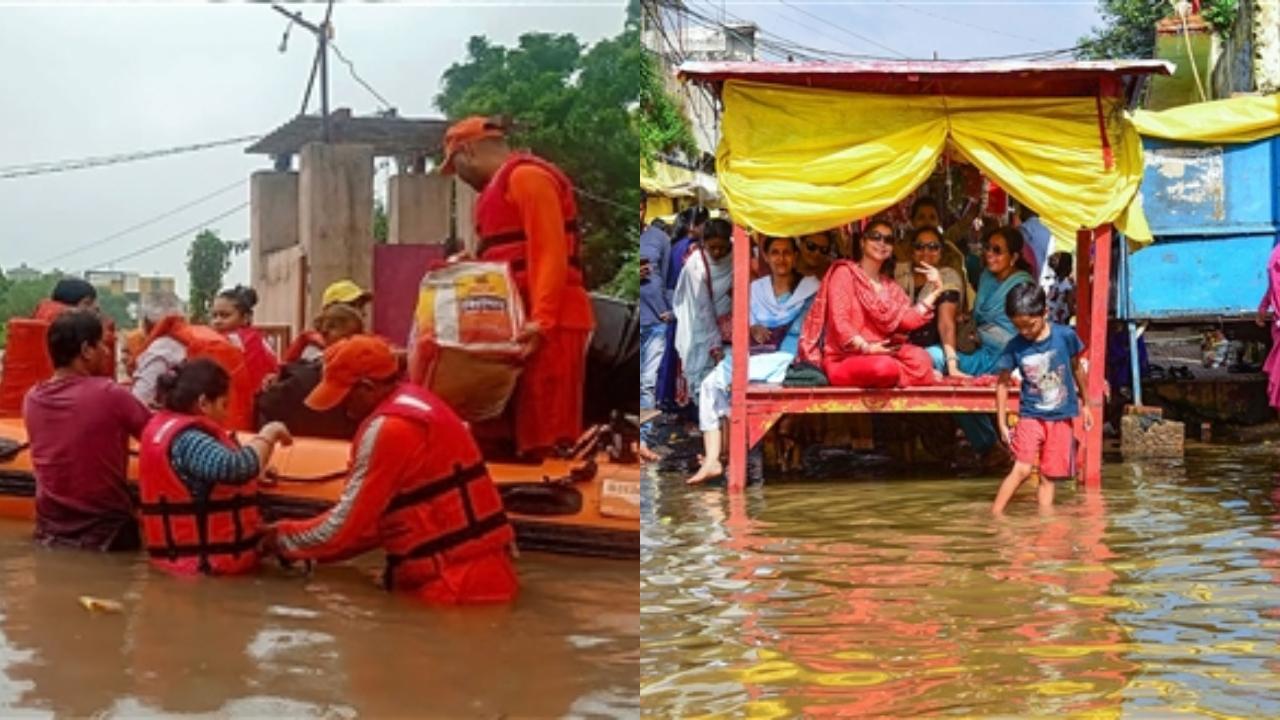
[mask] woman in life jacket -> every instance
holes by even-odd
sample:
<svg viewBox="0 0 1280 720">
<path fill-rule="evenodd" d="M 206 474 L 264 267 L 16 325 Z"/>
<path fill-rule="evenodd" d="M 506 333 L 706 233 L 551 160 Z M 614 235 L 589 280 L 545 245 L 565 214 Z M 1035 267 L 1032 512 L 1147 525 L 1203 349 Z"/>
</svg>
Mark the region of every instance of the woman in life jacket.
<svg viewBox="0 0 1280 720">
<path fill-rule="evenodd" d="M 253 310 L 258 301 L 257 292 L 251 288 L 239 285 L 233 288 L 224 290 L 217 295 L 211 306 L 211 327 L 222 334 L 243 351 L 247 370 L 255 389 L 263 387 L 267 380 L 277 372 L 280 364 L 278 357 L 260 332 L 252 326 Z"/>
<path fill-rule="evenodd" d="M 143 534 L 153 565 L 178 574 L 238 574 L 254 571 L 258 565 L 257 545 L 262 535 L 258 504 L 258 480 L 277 444 L 290 445 L 293 437 L 282 423 L 269 423 L 243 447 L 222 426 L 229 407 L 230 376 L 211 358 L 188 360 L 161 377 L 158 385 L 162 408 L 144 428 L 141 445 L 139 479 Z"/>
</svg>

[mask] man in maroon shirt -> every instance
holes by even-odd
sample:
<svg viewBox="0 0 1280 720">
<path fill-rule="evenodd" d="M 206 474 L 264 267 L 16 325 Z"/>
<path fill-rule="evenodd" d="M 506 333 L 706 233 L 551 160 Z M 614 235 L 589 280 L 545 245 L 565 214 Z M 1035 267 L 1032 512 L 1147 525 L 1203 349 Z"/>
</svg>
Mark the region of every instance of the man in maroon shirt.
<svg viewBox="0 0 1280 720">
<path fill-rule="evenodd" d="M 36 540 L 48 544 L 99 550 L 137 550 L 141 545 L 132 500 L 126 484 L 129 436 L 138 437 L 151 414 L 129 391 L 103 376 L 114 361 L 113 349 L 106 346 L 103 323 L 96 311 L 74 310 L 59 315 L 48 328 L 48 346 L 55 370 L 54 377 L 35 386 L 25 397 L 24 412 L 36 478 Z"/>
</svg>

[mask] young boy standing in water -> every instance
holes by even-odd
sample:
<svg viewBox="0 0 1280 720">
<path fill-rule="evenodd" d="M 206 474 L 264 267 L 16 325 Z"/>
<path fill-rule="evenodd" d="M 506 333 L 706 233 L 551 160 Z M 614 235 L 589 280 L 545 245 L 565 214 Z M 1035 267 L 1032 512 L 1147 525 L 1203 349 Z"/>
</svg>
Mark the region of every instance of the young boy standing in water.
<svg viewBox="0 0 1280 720">
<path fill-rule="evenodd" d="M 1072 328 L 1048 321 L 1045 291 L 1035 283 L 1027 282 L 1012 288 L 1006 299 L 1006 312 L 1019 332 L 1006 346 L 997 366 L 1000 372 L 997 393 L 997 422 L 1003 442 L 1011 446 L 1016 464 L 1002 482 L 991 511 L 1000 516 L 1016 490 L 1031 474 L 1033 467 L 1039 466 L 1038 501 L 1042 512 L 1051 511 L 1054 498 L 1054 482 L 1072 477 L 1074 462 L 1072 422 L 1083 406 L 1085 428 L 1092 427 L 1092 414 L 1082 395 L 1085 384 L 1080 358 L 1086 348 Z M 1016 367 L 1022 375 L 1019 418 L 1011 443 L 1007 421 L 1007 399 L 1011 374 Z"/>
</svg>

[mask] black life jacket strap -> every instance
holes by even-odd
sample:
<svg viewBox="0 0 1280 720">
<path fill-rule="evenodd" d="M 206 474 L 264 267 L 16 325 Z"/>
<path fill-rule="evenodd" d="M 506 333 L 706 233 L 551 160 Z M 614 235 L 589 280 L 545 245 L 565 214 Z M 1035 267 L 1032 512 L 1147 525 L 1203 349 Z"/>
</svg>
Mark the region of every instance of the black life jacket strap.
<svg viewBox="0 0 1280 720">
<path fill-rule="evenodd" d="M 428 483 L 418 488 L 398 495 L 391 500 L 383 514 L 389 514 L 413 505 L 430 502 L 442 495 L 455 490 L 460 491 L 466 496 L 465 490 L 467 483 L 484 477 L 487 473 L 487 467 L 482 461 L 464 469 L 461 465 L 455 465 L 454 472 L 445 478 L 434 482 Z"/>
<path fill-rule="evenodd" d="M 438 555 L 462 544 L 477 539 L 508 525 L 508 520 L 504 511 L 500 510 L 485 518 L 452 532 L 440 536 L 417 546 L 403 554 L 388 554 L 383 578 L 384 586 L 388 590 L 392 589 L 395 570 L 399 565 L 408 560 Z"/>
<path fill-rule="evenodd" d="M 507 232 L 479 237 L 478 248 L 480 254 L 499 246 L 524 242 L 528 238 L 523 228 L 522 228 Z M 567 219 L 564 225 L 564 230 L 567 235 L 580 236 L 580 227 L 577 218 Z M 575 246 L 581 243 L 574 243 Z"/>
<path fill-rule="evenodd" d="M 235 555 L 254 550 L 262 539 L 262 533 L 258 532 L 245 537 L 235 542 L 197 544 L 193 545 L 177 545 L 170 542 L 167 547 L 153 548 L 148 548 L 149 556 L 174 560 L 182 557 L 224 555 Z"/>
</svg>

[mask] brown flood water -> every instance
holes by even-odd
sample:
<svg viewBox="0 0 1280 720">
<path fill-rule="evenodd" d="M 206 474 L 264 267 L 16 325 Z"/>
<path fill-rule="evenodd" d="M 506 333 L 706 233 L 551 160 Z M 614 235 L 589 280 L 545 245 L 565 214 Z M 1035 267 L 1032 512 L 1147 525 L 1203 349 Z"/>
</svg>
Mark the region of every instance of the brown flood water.
<svg viewBox="0 0 1280 720">
<path fill-rule="evenodd" d="M 321 569 L 309 579 L 270 569 L 255 578 L 179 579 L 151 570 L 141 556 L 110 556 L 37 548 L 30 542 L 28 523 L 2 521 L 0 529 L 0 715 L 146 717 L 181 714 L 265 717 L 634 717 L 640 713 L 637 695 L 639 630 L 635 562 L 586 559 L 527 553 L 519 560 L 523 596 L 510 608 L 432 609 L 400 596 L 385 593 L 371 583 L 377 561 Z M 123 614 L 89 613 L 77 603 L 81 594 L 123 602 Z"/>
<path fill-rule="evenodd" d="M 772 484 L 733 500 L 715 489 L 687 490 L 678 476 L 646 475 L 641 578 L 641 696 L 644 715 L 652 717 L 907 717 L 915 715 L 1137 717 L 1280 717 L 1280 446 L 1190 450 L 1185 461 L 1107 465 L 1102 495 L 1060 490 L 1056 515 L 1041 519 L 1034 510 L 1034 491 L 1024 487 L 1005 521 L 994 522 L 988 512 L 999 478 L 863 480 Z"/>
</svg>

